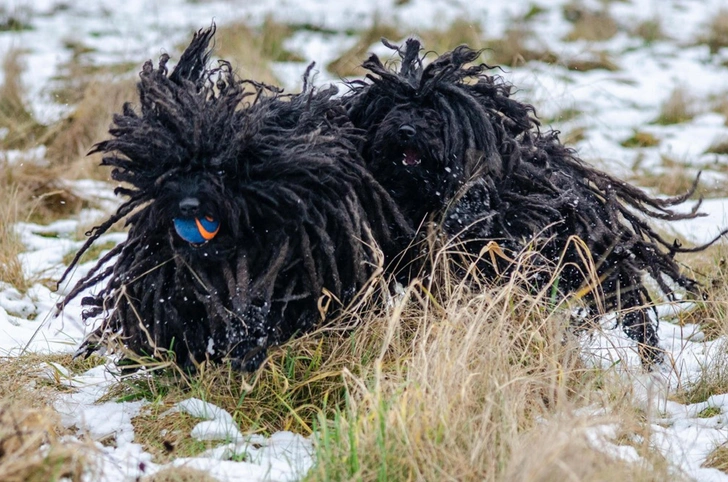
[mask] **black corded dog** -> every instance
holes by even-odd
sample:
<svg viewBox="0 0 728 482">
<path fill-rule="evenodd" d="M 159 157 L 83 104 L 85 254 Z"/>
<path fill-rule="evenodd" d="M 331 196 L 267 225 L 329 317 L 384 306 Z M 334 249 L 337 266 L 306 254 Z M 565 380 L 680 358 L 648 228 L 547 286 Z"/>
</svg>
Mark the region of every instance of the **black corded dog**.
<svg viewBox="0 0 728 482">
<path fill-rule="evenodd" d="M 680 214 L 670 209 L 692 196 L 695 186 L 686 195 L 663 200 L 651 197 L 635 187 L 587 165 L 559 141 L 556 132 L 541 133 L 533 107 L 511 99 L 511 86 L 498 77 L 486 75 L 487 65 L 473 63 L 480 53 L 463 45 L 423 66 L 420 42 L 411 38 L 403 48 L 384 43 L 398 52 L 402 62 L 399 71 L 388 70 L 374 54 L 362 65 L 370 72 L 365 80 L 352 82 L 344 101 L 353 124 L 367 132 L 362 156 L 376 179 L 389 191 L 414 227 L 428 218 L 439 223 L 446 236 L 463 242 L 467 252 L 477 256 L 489 241 L 496 241 L 513 255 L 533 243 L 540 249 L 543 264 L 558 267 L 558 291 L 584 293 L 594 308 L 603 297 L 605 309 L 625 309 L 621 319 L 625 333 L 638 342 L 641 358 L 648 364 L 661 359 L 655 324 L 649 318 L 650 297 L 641 277 L 647 272 L 665 293 L 671 296 L 674 284 L 694 293 L 698 283 L 680 273 L 673 254 L 706 248 L 685 249 L 664 239 L 648 224 L 649 219 L 677 220 L 697 217 L 698 202 L 688 214 Z M 584 241 L 595 263 L 600 289 L 594 283 L 583 260 L 585 251 L 575 240 L 575 236 Z M 544 276 L 538 283 L 542 286 L 552 278 Z"/>
<path fill-rule="evenodd" d="M 380 248 L 386 253 L 396 253 L 395 238 L 412 236 L 388 193 L 372 179 L 355 146 L 361 141 L 341 107 L 330 101 L 335 89 L 315 91 L 305 85 L 302 94 L 285 96 L 266 86 L 236 79 L 226 61 L 215 69 L 206 68 L 214 27 L 198 32 L 169 76 L 165 54 L 156 69 L 150 61 L 143 66 L 138 85 L 140 112 L 127 103 L 110 128 L 111 138 L 96 145 L 93 152 L 104 152 L 102 165 L 111 166 L 113 179 L 126 184 L 115 191 L 129 199 L 106 222 L 94 228 L 66 272 L 70 272 L 81 256 L 110 226 L 124 218 L 130 227 L 127 240 L 110 251 L 67 295 L 60 308 L 88 288 L 107 283 L 97 294 L 83 298 L 86 321 L 102 315 L 102 323 L 78 351 L 89 354 L 102 343 L 114 339 L 139 356 L 154 356 L 173 351 L 178 365 L 190 367 L 207 359 L 218 361 L 229 358 L 238 369 L 255 370 L 265 358 L 268 347 L 310 330 L 321 318 L 318 302 L 325 292 L 346 304 L 366 285 L 381 262 Z"/>
</svg>

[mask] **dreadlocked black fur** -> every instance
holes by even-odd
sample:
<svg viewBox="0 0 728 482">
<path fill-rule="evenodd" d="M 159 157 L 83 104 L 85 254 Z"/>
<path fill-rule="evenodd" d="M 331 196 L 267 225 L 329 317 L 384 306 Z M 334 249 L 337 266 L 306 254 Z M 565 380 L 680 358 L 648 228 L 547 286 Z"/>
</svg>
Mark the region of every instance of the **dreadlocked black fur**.
<svg viewBox="0 0 728 482">
<path fill-rule="evenodd" d="M 577 236 L 585 242 L 595 262 L 606 309 L 627 309 L 621 320 L 626 333 L 638 343 L 642 360 L 649 364 L 661 358 L 655 324 L 650 321 L 646 307 L 651 299 L 641 280 L 645 271 L 670 298 L 674 284 L 695 293 L 697 282 L 681 274 L 673 258 L 674 253 L 701 250 L 710 244 L 687 250 L 660 237 L 648 222 L 649 218 L 668 220 L 690 219 L 698 216 L 699 200 L 688 214 L 680 214 L 670 208 L 686 201 L 693 193 L 698 181 L 686 195 L 665 199 L 654 198 L 635 187 L 587 165 L 559 141 L 556 132 L 541 133 L 533 107 L 511 98 L 511 86 L 497 76 L 486 75 L 486 64 L 471 65 L 481 53 L 463 45 L 423 66 L 420 42 L 410 38 L 402 49 L 383 42 L 398 52 L 402 62 L 398 72 L 389 70 L 375 54 L 362 64 L 370 72 L 365 80 L 352 82 L 344 101 L 353 124 L 367 132 L 362 156 L 376 179 L 389 191 L 414 227 L 428 218 L 439 223 L 446 237 L 462 240 L 468 252 L 477 255 L 488 241 L 495 241 L 514 253 L 537 241 L 545 263 L 562 265 L 557 287 L 563 292 L 574 292 L 587 286 L 587 298 L 595 308 L 599 290 L 590 284 L 573 237 Z"/>
<path fill-rule="evenodd" d="M 268 86 L 236 79 L 227 62 L 208 70 L 209 46 L 215 27 L 199 31 L 169 76 L 165 54 L 156 69 L 150 61 L 143 65 L 138 86 L 141 112 L 126 104 L 110 129 L 111 138 L 96 145 L 93 152 L 106 153 L 101 165 L 112 166 L 112 179 L 129 185 L 115 190 L 129 199 L 106 222 L 96 227 L 65 273 L 69 273 L 85 250 L 116 222 L 125 219 L 130 228 L 127 240 L 113 249 L 67 295 L 60 308 L 88 288 L 107 282 L 97 294 L 83 299 L 85 320 L 103 315 L 102 324 L 78 351 L 87 354 L 115 336 L 135 354 L 153 356 L 172 350 L 180 366 L 191 366 L 204 360 L 231 359 L 236 367 L 254 371 L 266 357 L 266 348 L 311 329 L 320 317 L 317 303 L 325 289 L 344 304 L 368 283 L 381 259 L 377 246 L 387 253 L 395 253 L 396 238 L 412 236 L 388 193 L 371 178 L 355 146 L 362 141 L 342 110 L 330 100 L 336 89 L 315 91 L 307 86 L 307 71 L 302 94 L 286 96 Z M 203 216 L 214 225 L 202 233 L 213 239 L 200 243 L 189 242 L 177 227 L 201 222 Z M 244 86 L 253 85 L 255 93 L 246 92 Z"/>
</svg>

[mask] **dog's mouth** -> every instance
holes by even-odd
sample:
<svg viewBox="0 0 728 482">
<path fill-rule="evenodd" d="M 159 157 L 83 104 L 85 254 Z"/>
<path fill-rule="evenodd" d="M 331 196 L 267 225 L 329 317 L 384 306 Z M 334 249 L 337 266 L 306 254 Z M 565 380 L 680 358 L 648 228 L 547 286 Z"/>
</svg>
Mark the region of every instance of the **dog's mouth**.
<svg viewBox="0 0 728 482">
<path fill-rule="evenodd" d="M 402 153 L 402 164 L 405 166 L 417 166 L 422 162 L 420 154 L 416 149 L 410 148 L 405 148 Z"/>
<path fill-rule="evenodd" d="M 214 238 L 218 233 L 220 229 L 220 221 L 209 215 L 202 217 L 192 217 L 174 218 L 173 222 L 176 233 L 185 241 L 194 247 L 202 246 Z"/>
</svg>

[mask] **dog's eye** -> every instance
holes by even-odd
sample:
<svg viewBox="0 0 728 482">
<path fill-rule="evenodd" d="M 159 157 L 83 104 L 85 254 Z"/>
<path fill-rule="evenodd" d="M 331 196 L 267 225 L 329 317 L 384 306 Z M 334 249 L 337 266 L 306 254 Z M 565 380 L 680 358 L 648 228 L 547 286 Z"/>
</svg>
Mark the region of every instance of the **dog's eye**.
<svg viewBox="0 0 728 482">
<path fill-rule="evenodd" d="M 224 177 L 226 174 L 226 170 L 224 169 L 220 169 L 216 171 L 216 175 L 220 177 Z"/>
</svg>

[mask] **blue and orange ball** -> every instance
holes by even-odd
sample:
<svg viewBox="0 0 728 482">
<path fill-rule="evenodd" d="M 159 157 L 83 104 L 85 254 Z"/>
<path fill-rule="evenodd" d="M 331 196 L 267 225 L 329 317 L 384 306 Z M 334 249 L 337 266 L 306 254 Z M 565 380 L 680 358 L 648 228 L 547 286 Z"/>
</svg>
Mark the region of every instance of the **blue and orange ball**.
<svg viewBox="0 0 728 482">
<path fill-rule="evenodd" d="M 183 240 L 196 245 L 203 244 L 213 239 L 218 234 L 220 227 L 220 222 L 210 216 L 206 216 L 202 218 L 176 218 L 173 220 L 175 229 L 177 233 Z"/>
</svg>

